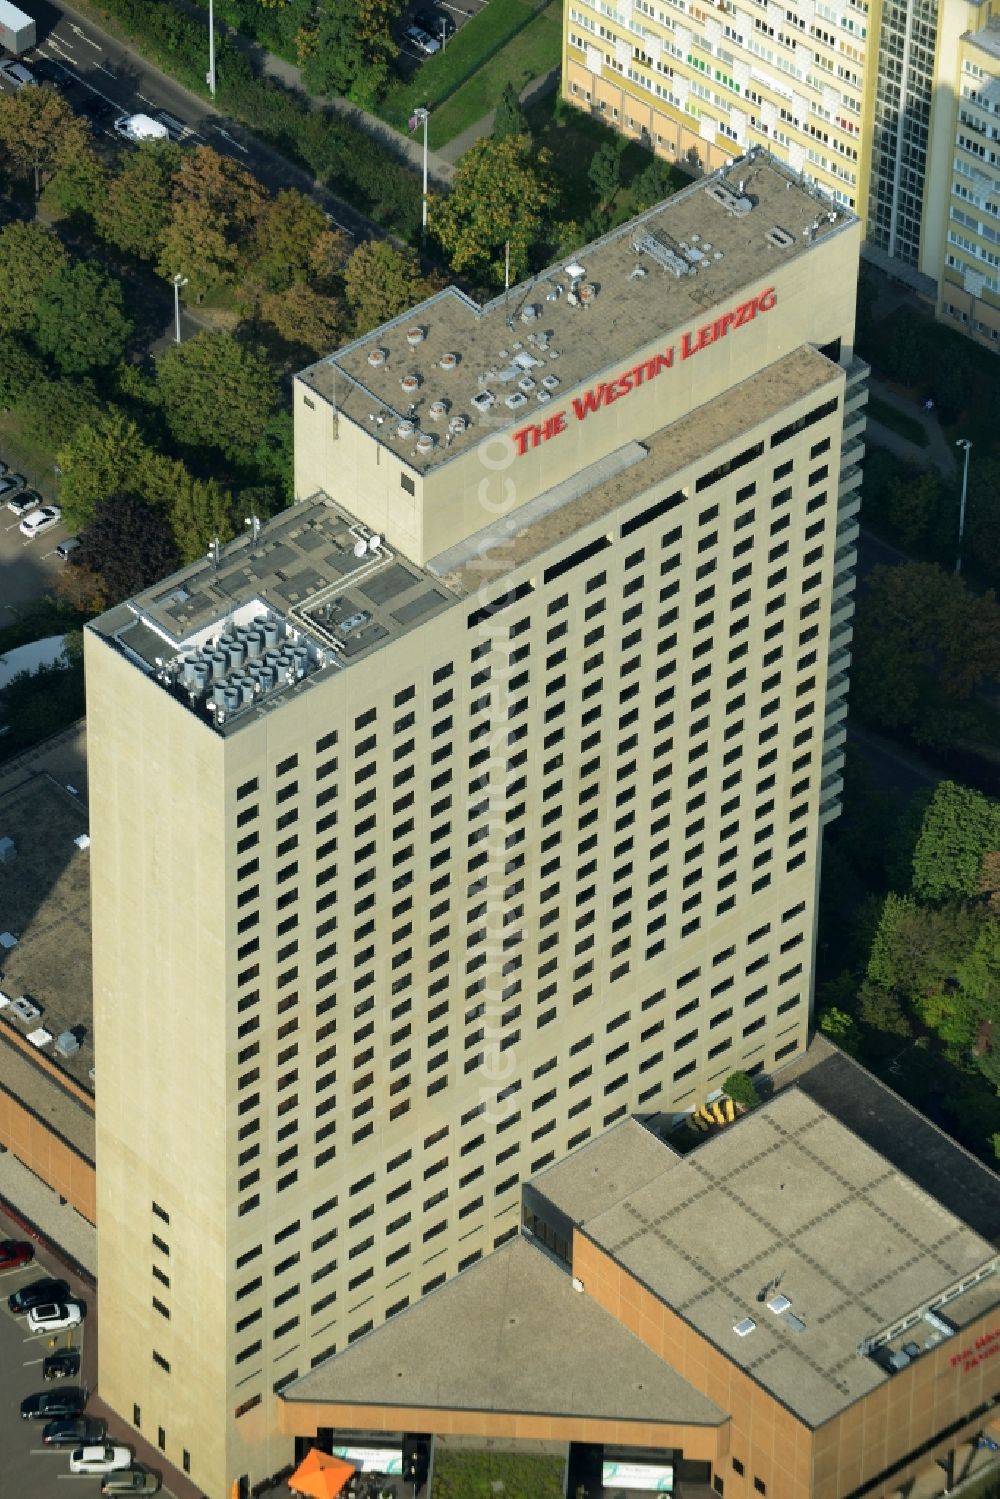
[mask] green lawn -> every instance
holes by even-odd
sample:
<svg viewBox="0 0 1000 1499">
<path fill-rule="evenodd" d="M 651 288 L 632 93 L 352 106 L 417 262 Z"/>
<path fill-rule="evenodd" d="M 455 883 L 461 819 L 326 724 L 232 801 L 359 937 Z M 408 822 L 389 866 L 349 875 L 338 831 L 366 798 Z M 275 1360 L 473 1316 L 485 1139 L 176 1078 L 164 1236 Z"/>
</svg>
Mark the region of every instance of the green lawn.
<svg viewBox="0 0 1000 1499">
<path fill-rule="evenodd" d="M 925 448 L 930 444 L 923 424 L 917 419 L 897 410 L 894 406 L 871 393 L 867 405 L 867 411 L 872 420 L 893 431 L 917 446 Z"/>
<path fill-rule="evenodd" d="M 562 1499 L 565 1461 L 560 1457 L 447 1449 L 439 1446 L 435 1449 L 431 1499 Z"/>
<path fill-rule="evenodd" d="M 519 92 L 528 84 L 559 65 L 561 54 L 561 7 L 555 2 L 540 12 L 527 26 L 513 37 L 430 116 L 429 144 L 437 150 L 496 108 L 507 81 L 513 82 Z"/>
<path fill-rule="evenodd" d="M 481 72 L 501 79 L 494 93 L 473 89 L 465 110 L 451 110 L 449 130 L 436 125 L 433 112 L 428 139 L 435 149 L 494 107 L 504 82 L 516 75 L 511 71 L 495 71 L 502 58 L 511 57 L 513 66 L 525 72 L 524 83 L 540 75 L 559 62 L 561 18 L 558 0 L 552 0 L 547 9 L 550 14 L 544 54 L 533 60 L 531 51 L 540 47 L 539 33 L 533 30 L 538 20 L 539 5 L 528 0 L 494 0 L 464 25 L 444 50 L 420 65 L 411 83 L 400 82 L 390 89 L 378 107 L 379 115 L 394 127 L 404 130 L 415 106 L 425 105 L 435 112 L 448 100 L 475 84 Z M 516 48 L 512 54 L 507 53 L 518 39 L 517 32 L 534 32 L 527 52 Z"/>
</svg>

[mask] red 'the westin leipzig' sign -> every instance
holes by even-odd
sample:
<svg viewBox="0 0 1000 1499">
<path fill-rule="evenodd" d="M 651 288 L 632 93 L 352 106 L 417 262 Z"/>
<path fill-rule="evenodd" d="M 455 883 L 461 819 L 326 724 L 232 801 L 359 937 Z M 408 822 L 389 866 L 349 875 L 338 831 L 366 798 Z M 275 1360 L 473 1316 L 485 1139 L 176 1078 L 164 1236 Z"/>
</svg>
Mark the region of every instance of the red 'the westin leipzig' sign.
<svg viewBox="0 0 1000 1499">
<path fill-rule="evenodd" d="M 682 335 L 678 346 L 672 345 L 610 381 L 602 382 L 571 400 L 571 412 L 577 421 L 582 421 L 603 406 L 608 406 L 673 367 L 676 353 L 683 361 L 723 338 L 732 330 L 746 326 L 758 316 L 773 309 L 778 299 L 773 285 L 712 321 Z M 512 433 L 517 457 L 566 431 L 570 412 L 564 408 L 539 423 L 532 423 Z"/>
</svg>

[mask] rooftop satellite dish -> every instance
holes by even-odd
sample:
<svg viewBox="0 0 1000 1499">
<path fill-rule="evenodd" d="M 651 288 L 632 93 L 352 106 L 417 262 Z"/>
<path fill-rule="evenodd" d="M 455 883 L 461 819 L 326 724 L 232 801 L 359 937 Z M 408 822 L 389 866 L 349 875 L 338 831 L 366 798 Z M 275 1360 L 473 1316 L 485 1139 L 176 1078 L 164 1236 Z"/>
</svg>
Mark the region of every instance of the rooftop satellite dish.
<svg viewBox="0 0 1000 1499">
<path fill-rule="evenodd" d="M 382 542 L 381 534 L 375 533 L 369 538 L 368 545 L 369 552 L 377 552 L 381 546 Z"/>
<path fill-rule="evenodd" d="M 353 553 L 355 557 L 360 558 L 366 555 L 367 549 L 367 543 L 362 539 L 356 542 L 353 548 Z"/>
</svg>

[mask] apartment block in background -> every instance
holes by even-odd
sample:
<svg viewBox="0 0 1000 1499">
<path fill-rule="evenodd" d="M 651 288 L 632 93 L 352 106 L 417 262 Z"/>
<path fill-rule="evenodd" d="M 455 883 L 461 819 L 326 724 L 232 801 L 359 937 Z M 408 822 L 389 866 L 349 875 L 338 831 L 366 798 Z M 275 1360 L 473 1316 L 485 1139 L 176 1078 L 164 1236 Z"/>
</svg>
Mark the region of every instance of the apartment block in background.
<svg viewBox="0 0 1000 1499">
<path fill-rule="evenodd" d="M 569 101 L 686 169 L 698 173 L 739 157 L 751 146 L 762 146 L 811 179 L 836 202 L 847 205 L 865 219 L 865 257 L 934 303 L 938 314 L 992 347 L 1000 336 L 1000 205 L 997 201 L 1000 79 L 1000 4 L 993 0 L 803 0 L 793 5 L 725 0 L 714 6 L 687 0 L 571 0 L 564 13 L 563 94 Z"/>
<path fill-rule="evenodd" d="M 300 374 L 295 385 L 296 504 L 278 518 L 94 621 L 86 636 L 93 871 L 101 1393 L 213 1496 L 245 1492 L 289 1461 L 292 1441 L 278 1427 L 279 1391 L 519 1232 L 520 1183 L 621 1118 L 692 1111 L 736 1068 L 772 1071 L 799 1054 L 808 1036 L 821 828 L 839 809 L 866 373 L 851 351 L 860 224 L 763 155 L 699 184 L 482 308 L 452 287 Z"/>
<path fill-rule="evenodd" d="M 836 201 L 863 215 L 866 205 L 864 130 L 872 37 L 866 0 L 807 0 L 795 5 L 737 0 L 698 4 L 691 0 L 569 0 L 564 10 L 563 97 L 671 161 L 696 172 L 720 167 L 754 146 L 764 146 L 796 170 L 807 174 Z"/>
</svg>

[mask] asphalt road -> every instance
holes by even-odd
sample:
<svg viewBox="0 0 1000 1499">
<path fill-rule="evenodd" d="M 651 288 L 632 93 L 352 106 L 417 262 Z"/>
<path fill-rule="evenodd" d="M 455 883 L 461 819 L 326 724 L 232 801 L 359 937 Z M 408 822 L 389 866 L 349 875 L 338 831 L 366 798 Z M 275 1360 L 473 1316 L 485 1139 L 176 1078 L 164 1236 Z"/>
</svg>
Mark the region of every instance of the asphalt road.
<svg viewBox="0 0 1000 1499">
<path fill-rule="evenodd" d="M 312 195 L 331 216 L 337 226 L 356 238 L 382 237 L 383 231 L 365 216 L 315 182 L 309 174 L 254 137 L 249 131 L 220 113 L 68 6 L 40 0 L 29 7 L 37 22 L 38 46 L 21 59 L 29 66 L 34 56 L 47 56 L 63 64 L 74 76 L 82 87 L 105 98 L 121 113 L 166 111 L 187 126 L 186 140 L 205 144 L 237 160 L 274 191 L 293 186 Z"/>
</svg>

